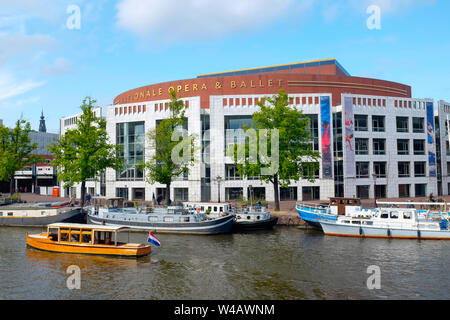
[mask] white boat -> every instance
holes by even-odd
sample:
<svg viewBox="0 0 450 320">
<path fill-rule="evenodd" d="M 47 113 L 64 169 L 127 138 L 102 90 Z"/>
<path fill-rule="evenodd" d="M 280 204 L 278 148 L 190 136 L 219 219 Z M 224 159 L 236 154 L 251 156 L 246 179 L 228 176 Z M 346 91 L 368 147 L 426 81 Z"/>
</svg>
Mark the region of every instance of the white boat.
<svg viewBox="0 0 450 320">
<path fill-rule="evenodd" d="M 450 239 L 449 221 L 446 215 L 431 219 L 427 219 L 426 216 L 414 209 L 392 208 L 385 208 L 369 213 L 362 212 L 359 214 L 351 216 L 339 216 L 335 222 L 320 221 L 323 230 L 326 235 L 350 237 L 375 238 L 421 239 L 442 240 Z"/>
<path fill-rule="evenodd" d="M 198 211 L 198 213 L 205 214 L 211 218 L 217 218 L 225 216 L 233 213 L 232 204 L 228 203 L 224 203 L 202 202 L 183 202 L 183 206 L 185 209 Z"/>
</svg>

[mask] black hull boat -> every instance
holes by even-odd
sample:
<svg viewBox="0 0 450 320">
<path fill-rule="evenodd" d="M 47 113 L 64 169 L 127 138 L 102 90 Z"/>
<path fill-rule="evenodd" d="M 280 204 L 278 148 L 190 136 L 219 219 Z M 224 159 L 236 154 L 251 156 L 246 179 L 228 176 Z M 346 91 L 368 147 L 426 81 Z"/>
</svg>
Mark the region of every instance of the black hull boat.
<svg viewBox="0 0 450 320">
<path fill-rule="evenodd" d="M 244 222 L 238 222 L 234 221 L 233 223 L 232 232 L 252 231 L 269 229 L 273 228 L 273 226 L 277 224 L 278 220 L 278 217 L 272 217 L 268 220 L 251 222 L 242 221 Z"/>
<path fill-rule="evenodd" d="M 249 231 L 269 229 L 274 228 L 272 227 L 278 223 L 278 217 L 273 217 L 270 213 L 265 207 L 257 206 L 251 206 L 247 207 L 241 208 L 236 212 L 232 230 L 235 232 L 244 231 Z"/>
<path fill-rule="evenodd" d="M 230 214 L 212 219 L 205 214 L 199 213 L 195 210 L 189 210 L 178 207 L 138 209 L 132 208 L 123 208 L 110 206 L 108 208 L 94 207 L 89 208 L 87 219 L 89 224 L 97 224 L 113 226 L 125 226 L 137 230 L 144 230 L 159 233 L 196 234 L 214 234 L 227 233 L 231 232 L 234 216 Z"/>
</svg>

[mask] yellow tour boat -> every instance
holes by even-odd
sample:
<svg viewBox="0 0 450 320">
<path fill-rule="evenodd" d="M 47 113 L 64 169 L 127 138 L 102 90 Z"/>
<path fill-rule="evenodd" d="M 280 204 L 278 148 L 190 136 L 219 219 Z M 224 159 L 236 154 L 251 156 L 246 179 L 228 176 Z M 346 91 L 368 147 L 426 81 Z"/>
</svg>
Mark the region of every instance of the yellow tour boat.
<svg viewBox="0 0 450 320">
<path fill-rule="evenodd" d="M 26 240 L 27 246 L 40 250 L 61 253 L 72 253 L 131 257 L 139 257 L 149 255 L 152 249 L 149 244 L 141 244 L 118 242 L 118 233 L 131 229 L 122 226 L 88 225 L 84 224 L 56 223 L 47 225 L 47 231 L 39 234 L 26 234 Z"/>
</svg>

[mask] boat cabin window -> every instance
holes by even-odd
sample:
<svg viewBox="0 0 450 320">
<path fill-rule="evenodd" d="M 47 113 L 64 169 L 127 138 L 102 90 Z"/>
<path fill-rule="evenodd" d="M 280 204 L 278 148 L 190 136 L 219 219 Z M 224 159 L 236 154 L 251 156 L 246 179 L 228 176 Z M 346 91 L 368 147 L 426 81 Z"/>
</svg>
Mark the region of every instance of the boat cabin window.
<svg viewBox="0 0 450 320">
<path fill-rule="evenodd" d="M 69 229 L 67 228 L 61 228 L 60 231 L 60 241 L 64 242 L 68 242 L 69 240 Z"/>
<path fill-rule="evenodd" d="M 164 222 L 173 222 L 173 217 L 171 217 L 165 216 L 163 219 Z"/>
<path fill-rule="evenodd" d="M 389 218 L 389 214 L 385 211 L 382 211 L 381 216 L 382 219 L 386 219 Z"/>
<path fill-rule="evenodd" d="M 390 214 L 390 218 L 393 219 L 398 219 L 399 215 L 400 214 L 396 211 L 392 211 Z"/>
<path fill-rule="evenodd" d="M 411 219 L 411 212 L 403 212 L 403 219 Z"/>
<path fill-rule="evenodd" d="M 340 200 L 339 203 L 341 204 L 345 204 L 344 200 Z"/>
<path fill-rule="evenodd" d="M 331 205 L 333 205 L 337 204 L 337 201 L 333 199 L 331 202 Z"/>
<path fill-rule="evenodd" d="M 347 204 L 352 204 L 352 200 L 348 199 L 350 200 L 347 200 Z"/>
<path fill-rule="evenodd" d="M 81 240 L 82 243 L 91 244 L 92 240 L 92 231 L 90 230 L 83 230 L 81 234 L 82 235 Z"/>
<path fill-rule="evenodd" d="M 223 207 L 220 207 L 220 212 L 223 212 Z"/>
<path fill-rule="evenodd" d="M 189 222 L 190 221 L 190 217 L 183 217 L 183 222 Z"/>
<path fill-rule="evenodd" d="M 80 242 L 80 229 L 71 229 L 70 232 L 70 242 L 76 243 Z"/>
<path fill-rule="evenodd" d="M 57 241 L 58 239 L 58 230 L 59 232 L 58 228 L 48 228 L 48 235 L 52 241 Z"/>
<path fill-rule="evenodd" d="M 204 208 L 205 207 L 201 206 L 201 212 L 204 212 Z"/>
<path fill-rule="evenodd" d="M 98 244 L 111 245 L 112 243 L 112 232 L 100 231 L 95 231 L 94 234 L 94 244 Z"/>
<path fill-rule="evenodd" d="M 217 212 L 217 207 L 215 206 L 214 208 L 214 212 Z"/>
<path fill-rule="evenodd" d="M 149 222 L 158 222 L 158 217 L 154 216 L 150 216 L 148 219 Z"/>
<path fill-rule="evenodd" d="M 3 216 L 3 212 L 0 212 L 0 216 Z"/>
<path fill-rule="evenodd" d="M 8 215 L 9 216 L 13 216 L 13 212 L 8 212 L 7 216 Z"/>
</svg>

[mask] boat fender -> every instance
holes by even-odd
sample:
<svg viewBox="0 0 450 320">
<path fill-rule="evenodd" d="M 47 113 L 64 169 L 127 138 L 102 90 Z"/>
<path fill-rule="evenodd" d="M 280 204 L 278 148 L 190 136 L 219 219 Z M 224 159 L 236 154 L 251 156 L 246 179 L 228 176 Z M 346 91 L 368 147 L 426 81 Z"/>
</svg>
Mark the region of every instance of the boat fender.
<svg viewBox="0 0 450 320">
<path fill-rule="evenodd" d="M 418 238 L 421 238 L 421 232 L 422 231 L 418 230 Z"/>
<path fill-rule="evenodd" d="M 363 233 L 363 230 L 361 226 L 359 229 L 359 233 L 362 237 Z"/>
<path fill-rule="evenodd" d="M 390 237 L 391 237 L 391 231 L 388 227 L 387 232 L 387 236 Z"/>
</svg>

